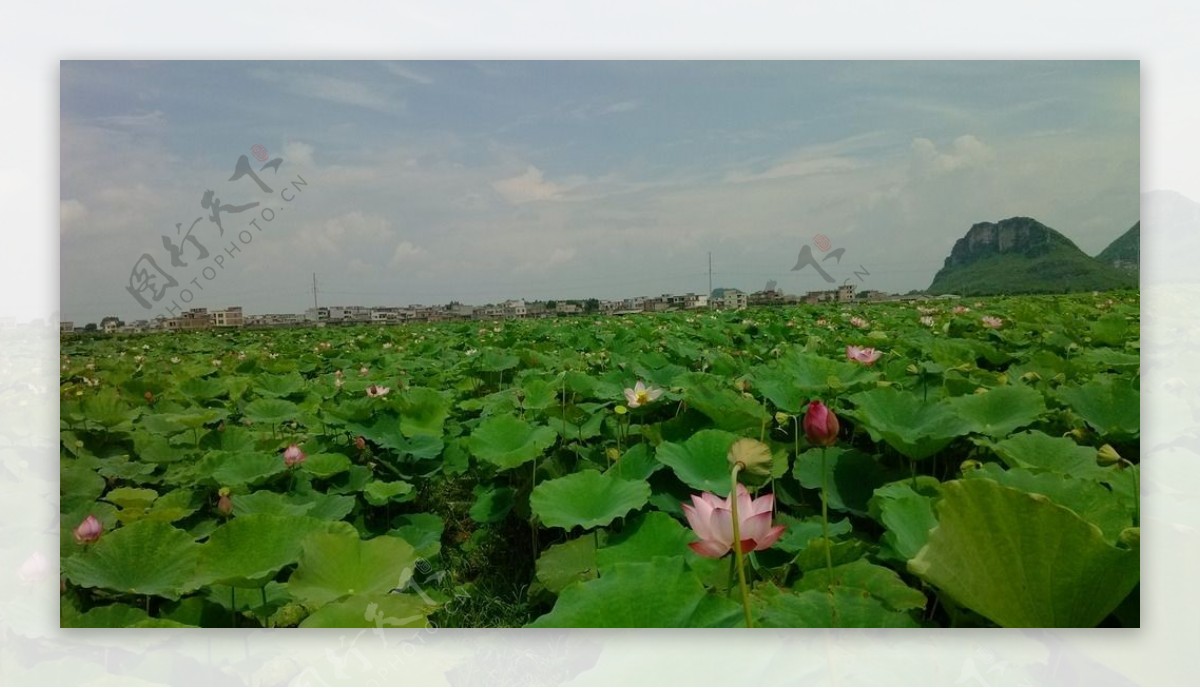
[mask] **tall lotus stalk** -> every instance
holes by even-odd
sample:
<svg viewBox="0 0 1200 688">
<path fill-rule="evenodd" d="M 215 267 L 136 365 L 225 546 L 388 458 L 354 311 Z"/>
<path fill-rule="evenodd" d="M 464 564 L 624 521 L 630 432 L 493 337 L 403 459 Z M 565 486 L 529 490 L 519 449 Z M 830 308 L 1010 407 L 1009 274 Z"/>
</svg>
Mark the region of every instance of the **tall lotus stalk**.
<svg viewBox="0 0 1200 688">
<path fill-rule="evenodd" d="M 821 447 L 822 505 L 822 533 L 825 544 L 826 559 L 830 586 L 833 580 L 831 548 L 828 530 L 828 502 L 827 449 L 836 442 L 839 430 L 839 425 L 836 415 L 817 399 L 809 404 L 804 421 L 804 427 L 806 436 L 810 443 Z"/>
</svg>

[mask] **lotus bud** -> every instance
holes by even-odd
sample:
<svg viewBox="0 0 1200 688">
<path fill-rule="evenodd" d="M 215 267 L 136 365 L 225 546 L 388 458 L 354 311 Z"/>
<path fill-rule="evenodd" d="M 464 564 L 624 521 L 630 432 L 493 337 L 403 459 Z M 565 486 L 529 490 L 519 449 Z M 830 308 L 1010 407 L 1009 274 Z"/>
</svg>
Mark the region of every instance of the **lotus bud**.
<svg viewBox="0 0 1200 688">
<path fill-rule="evenodd" d="M 739 465 L 742 472 L 754 478 L 765 479 L 770 477 L 773 464 L 773 458 L 769 447 L 763 443 L 749 438 L 741 438 L 734 442 L 727 455 L 731 468 Z"/>
<path fill-rule="evenodd" d="M 219 495 L 217 506 L 217 512 L 224 516 L 229 516 L 233 510 L 233 505 L 230 496 L 230 490 L 226 487 L 221 487 L 218 493 Z"/>
<path fill-rule="evenodd" d="M 297 446 L 299 445 L 292 444 L 284 451 L 284 460 L 286 467 L 291 468 L 306 461 L 306 456 L 302 450 Z"/>
<path fill-rule="evenodd" d="M 93 515 L 89 514 L 73 531 L 75 541 L 80 545 L 93 543 L 99 539 L 103 531 L 103 527 L 99 520 Z"/>
<path fill-rule="evenodd" d="M 1109 444 L 1104 444 L 1097 452 L 1096 460 L 1098 464 L 1105 467 L 1114 465 L 1121 462 L 1122 458 L 1116 450 Z"/>
<path fill-rule="evenodd" d="M 144 398 L 148 404 L 153 404 L 155 400 L 155 396 L 152 391 L 146 390 L 144 394 Z"/>
<path fill-rule="evenodd" d="M 1130 549 L 1140 548 L 1140 528 L 1136 527 L 1130 527 L 1121 531 L 1118 537 L 1118 543 Z"/>
<path fill-rule="evenodd" d="M 364 437 L 360 435 L 356 437 L 354 441 L 354 445 L 358 451 L 362 452 L 366 450 L 367 446 L 366 441 Z"/>
<path fill-rule="evenodd" d="M 836 442 L 839 429 L 839 425 L 836 415 L 819 400 L 810 403 L 804 418 L 803 425 L 808 441 L 814 445 L 826 447 L 832 445 Z"/>
</svg>

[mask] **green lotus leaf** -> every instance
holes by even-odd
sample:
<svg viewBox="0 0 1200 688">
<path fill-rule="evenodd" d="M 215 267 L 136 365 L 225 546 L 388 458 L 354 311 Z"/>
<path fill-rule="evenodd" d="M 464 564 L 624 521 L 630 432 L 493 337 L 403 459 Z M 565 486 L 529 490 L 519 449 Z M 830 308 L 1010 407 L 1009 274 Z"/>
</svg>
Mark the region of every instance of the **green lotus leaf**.
<svg viewBox="0 0 1200 688">
<path fill-rule="evenodd" d="M 208 477 L 219 486 L 248 486 L 257 484 L 286 470 L 282 455 L 258 452 L 244 453 L 210 452 L 201 462 L 197 469 L 199 475 Z"/>
<path fill-rule="evenodd" d="M 563 589 L 553 609 L 531 623 L 529 627 L 635 628 L 727 627 L 742 624 L 741 606 L 727 597 L 708 594 L 696 573 L 686 570 L 683 556 L 667 558 L 658 558 L 648 563 L 618 563 L 602 577 L 570 585 Z"/>
<path fill-rule="evenodd" d="M 70 512 L 96 501 L 102 494 L 106 486 L 105 480 L 93 469 L 80 460 L 65 460 L 60 460 L 60 508 L 63 513 Z"/>
<path fill-rule="evenodd" d="M 415 498 L 414 487 L 411 483 L 400 481 L 387 482 L 381 481 L 371 481 L 364 486 L 362 493 L 367 502 L 373 506 L 382 506 L 390 502 L 403 502 Z"/>
<path fill-rule="evenodd" d="M 888 387 L 855 394 L 848 398 L 856 405 L 848 414 L 860 421 L 875 441 L 883 440 L 894 449 L 912 460 L 920 460 L 931 456 L 947 446 L 957 437 L 968 432 L 969 427 L 945 402 L 925 401 L 918 395 Z"/>
<path fill-rule="evenodd" d="M 880 557 L 902 561 L 906 561 L 915 556 L 928 540 L 930 530 L 937 525 L 932 498 L 914 489 L 910 481 L 900 481 L 878 488 L 870 502 L 871 515 L 887 529 L 880 539 Z"/>
<path fill-rule="evenodd" d="M 393 522 L 393 529 L 387 533 L 402 538 L 413 546 L 418 556 L 427 560 L 432 559 L 438 555 L 441 549 L 441 540 L 445 526 L 443 519 L 435 514 L 425 513 L 399 515 Z"/>
<path fill-rule="evenodd" d="M 1121 531 L 1133 526 L 1134 508 L 1132 500 L 1127 501 L 1116 495 L 1106 486 L 1091 480 L 1050 473 L 1035 473 L 1019 468 L 1004 470 L 996 464 L 987 464 L 982 469 L 966 472 L 964 479 L 991 479 L 1002 485 L 1033 494 L 1044 495 L 1059 505 L 1070 509 L 1084 520 L 1098 527 L 1110 544 L 1116 544 Z"/>
<path fill-rule="evenodd" d="M 444 424 L 449 413 L 450 403 L 444 394 L 429 388 L 415 387 L 404 392 L 399 398 L 400 422 L 400 430 L 405 437 L 413 437 L 419 435 L 426 435 L 441 438 Z"/>
<path fill-rule="evenodd" d="M 689 563 L 689 568 L 696 569 L 696 562 L 702 558 L 690 551 L 688 544 L 699 540 L 694 533 L 668 514 L 656 510 L 631 519 L 621 533 L 610 537 L 606 545 L 597 551 L 595 559 L 600 572 L 606 572 L 619 563 L 649 562 L 656 557 L 684 556 Z"/>
<path fill-rule="evenodd" d="M 180 383 L 177 389 L 184 395 L 196 401 L 206 401 L 219 397 L 228 392 L 228 388 L 225 380 L 217 378 L 207 378 L 193 378 Z"/>
<path fill-rule="evenodd" d="M 1068 437 L 1052 437 L 1036 430 L 1021 433 L 988 445 L 1005 464 L 1012 468 L 1022 468 L 1037 472 L 1050 472 L 1073 476 L 1099 479 L 1110 475 L 1114 469 L 1101 467 L 1097 462 L 1097 451 L 1093 448 L 1081 446 Z"/>
<path fill-rule="evenodd" d="M 284 399 L 270 398 L 255 399 L 247 404 L 243 410 L 244 416 L 252 421 L 270 424 L 277 424 L 296 418 L 301 411 L 295 403 Z"/>
<path fill-rule="evenodd" d="M 153 489 L 124 487 L 111 490 L 104 496 L 105 500 L 123 509 L 147 509 L 160 496 Z"/>
<path fill-rule="evenodd" d="M 256 376 L 253 381 L 253 391 L 260 396 L 269 397 L 287 397 L 302 391 L 305 385 L 304 378 L 297 372 L 293 371 L 286 373 L 280 373 Z"/>
<path fill-rule="evenodd" d="M 397 588 L 403 588 L 410 581 L 418 558 L 413 547 L 401 538 L 386 535 L 363 541 L 354 533 L 313 534 L 304 541 L 298 567 L 288 582 L 289 590 L 297 599 L 314 608 L 349 596 L 383 594 Z"/>
<path fill-rule="evenodd" d="M 574 539 L 550 546 L 540 555 L 535 564 L 536 577 L 546 589 L 554 593 L 559 593 L 570 584 L 597 578 L 597 568 L 595 538 L 590 533 Z"/>
<path fill-rule="evenodd" d="M 307 456 L 304 463 L 299 466 L 304 470 L 315 477 L 325 479 L 344 472 L 350 469 L 351 465 L 350 459 L 343 454 L 335 453 L 320 453 Z"/>
<path fill-rule="evenodd" d="M 937 508 L 938 524 L 923 549 L 909 563 L 909 570 L 962 604 L 1004 627 L 1094 627 L 1116 608 L 1139 581 L 1139 550 L 1118 548 L 1106 542 L 1099 528 L 1042 495 L 1031 494 L 984 479 L 945 482 Z"/>
<path fill-rule="evenodd" d="M 897 611 L 888 607 L 882 600 L 855 588 L 837 586 L 830 590 L 806 590 L 797 594 L 770 590 L 758 593 L 755 614 L 761 626 L 771 628 L 914 628 L 920 626 L 910 613 Z"/>
<path fill-rule="evenodd" d="M 992 437 L 1005 437 L 1017 429 L 1028 425 L 1039 419 L 1046 411 L 1043 397 L 1038 391 L 1030 387 L 1009 385 L 993 388 L 985 392 L 952 398 L 948 402 L 952 410 L 966 421 L 970 431 Z"/>
<path fill-rule="evenodd" d="M 84 397 L 81 408 L 87 420 L 100 425 L 107 429 L 112 430 L 127 423 L 137 416 L 138 412 L 122 399 L 114 389 L 104 388 L 91 395 Z"/>
<path fill-rule="evenodd" d="M 539 456 L 556 441 L 557 435 L 555 430 L 546 426 L 534 426 L 512 416 L 504 415 L 485 419 L 472 433 L 469 440 L 469 446 L 473 455 L 503 469 L 515 468 Z"/>
<path fill-rule="evenodd" d="M 515 493 L 512 488 L 492 485 L 476 485 L 473 490 L 476 500 L 468 512 L 470 518 L 478 523 L 495 523 L 504 519 L 511 510 L 515 502 Z"/>
<path fill-rule="evenodd" d="M 683 443 L 664 442 L 656 448 L 656 459 L 671 468 L 679 479 L 695 490 L 706 491 L 722 496 L 728 496 L 731 487 L 728 454 L 730 447 L 739 437 L 723 430 L 707 429 L 695 433 Z"/>
<path fill-rule="evenodd" d="M 192 585 L 199 587 L 216 583 L 236 587 L 258 587 L 275 576 L 282 568 L 296 562 L 300 555 L 302 542 L 313 533 L 340 532 L 358 536 L 351 525 L 340 521 L 324 521 L 309 517 L 253 514 L 235 517 L 212 532 L 207 542 L 200 546 L 198 564 Z"/>
<path fill-rule="evenodd" d="M 192 582 L 200 548 L 188 533 L 161 522 L 144 520 L 105 534 L 85 552 L 76 555 L 63 562 L 64 573 L 72 582 L 86 588 L 101 588 L 124 594 L 154 595 L 174 599 L 198 587 Z"/>
<path fill-rule="evenodd" d="M 829 507 L 839 511 L 846 511 L 861 516 L 867 515 L 868 503 L 876 488 L 901 477 L 896 470 L 884 468 L 875 457 L 856 450 L 839 447 L 833 447 L 826 449 L 811 449 L 802 453 L 795 463 L 793 474 L 804 488 L 820 490 L 825 486 Z M 826 452 L 825 463 L 825 480 L 821 477 L 822 451 Z"/>
<path fill-rule="evenodd" d="M 654 473 L 663 468 L 664 464 L 657 460 L 649 444 L 645 442 L 639 442 L 625 451 L 615 463 L 604 472 L 622 479 L 648 480 Z"/>
<path fill-rule="evenodd" d="M 190 625 L 167 619 L 149 617 L 142 609 L 119 603 L 96 607 L 76 616 L 64 616 L 62 625 L 66 628 L 182 628 L 191 627 Z"/>
<path fill-rule="evenodd" d="M 818 568 L 807 571 L 791 590 L 798 593 L 807 590 L 827 591 L 831 580 L 834 587 L 857 590 L 876 598 L 895 611 L 923 610 L 928 602 L 925 595 L 918 590 L 908 586 L 894 570 L 868 562 L 864 559 L 859 559 L 852 562 L 836 566 L 832 570 L 832 579 L 828 568 Z"/>
<path fill-rule="evenodd" d="M 1057 393 L 1060 399 L 1069 406 L 1103 437 L 1114 439 L 1138 438 L 1140 430 L 1140 396 L 1136 383 L 1107 377 L 1099 377 L 1091 382 L 1081 385 L 1060 388 Z"/>
<path fill-rule="evenodd" d="M 650 485 L 644 481 L 625 480 L 590 469 L 537 484 L 530 496 L 530 505 L 533 512 L 547 526 L 569 529 L 579 525 L 585 529 L 607 525 L 617 518 L 645 505 L 650 496 Z"/>
<path fill-rule="evenodd" d="M 302 628 L 425 628 L 429 625 L 427 617 L 437 606 L 432 600 L 413 594 L 371 594 L 367 595 L 356 595 L 323 606 L 298 625 Z"/>
<path fill-rule="evenodd" d="M 275 492 L 263 490 L 248 494 L 232 496 L 233 514 L 238 517 L 253 514 L 266 514 L 292 516 L 305 516 L 326 520 L 340 520 L 352 511 L 356 500 L 353 496 L 312 494 L 300 495 L 285 495 Z"/>
<path fill-rule="evenodd" d="M 790 554 L 796 554 L 806 549 L 812 540 L 823 537 L 823 525 L 819 515 L 803 519 L 796 518 L 785 513 L 777 513 L 775 522 L 786 526 L 783 534 L 775 545 L 777 549 Z M 852 528 L 849 518 L 836 521 L 831 519 L 828 525 L 828 530 L 831 540 L 851 533 Z"/>
<path fill-rule="evenodd" d="M 733 432 L 752 429 L 756 431 L 760 429 L 763 423 L 769 421 L 769 416 L 760 403 L 754 399 L 743 396 L 732 388 L 728 382 L 704 373 L 688 373 L 677 377 L 675 384 L 684 388 L 683 397 L 687 404 L 711 419 L 718 428 Z"/>
</svg>

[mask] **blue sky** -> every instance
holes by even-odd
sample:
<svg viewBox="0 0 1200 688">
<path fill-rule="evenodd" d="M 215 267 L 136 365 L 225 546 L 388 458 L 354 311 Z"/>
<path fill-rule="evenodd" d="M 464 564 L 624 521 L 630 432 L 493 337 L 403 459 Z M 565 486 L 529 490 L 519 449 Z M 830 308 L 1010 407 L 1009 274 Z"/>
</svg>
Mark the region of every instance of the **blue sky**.
<svg viewBox="0 0 1200 688">
<path fill-rule="evenodd" d="M 707 290 L 707 254 L 713 253 L 713 284 L 755 291 L 771 279 L 793 294 L 827 286 L 813 270 L 791 271 L 801 247 L 820 232 L 845 251 L 841 266 L 825 263 L 835 277 L 867 288 L 902 291 L 927 287 L 953 244 L 973 223 L 1020 215 L 1035 216 L 1094 255 L 1139 219 L 1139 65 L 1125 62 L 278 62 L 63 62 L 61 66 L 61 318 L 85 323 L 109 314 L 131 319 L 159 315 L 191 285 L 192 306 L 242 305 L 251 313 L 301 311 L 312 303 L 312 273 L 317 273 L 322 304 L 480 303 L 508 298 L 604 298 Z M 126 291 L 131 270 L 144 253 L 179 281 L 146 310 Z M 283 163 L 260 174 L 273 193 L 264 193 L 247 177 L 230 182 L 236 160 L 258 144 Z M 193 233 L 209 257 L 184 244 L 183 267 L 173 268 L 162 237 L 175 239 L 199 216 Z M 209 189 L 225 204 L 260 203 L 252 209 L 224 214 L 222 236 L 200 205 Z M 255 235 L 218 265 L 211 263 L 243 229 Z M 247 223 L 265 207 L 277 213 L 261 232 Z M 277 194 L 298 176 L 308 182 L 289 202 Z"/>
</svg>

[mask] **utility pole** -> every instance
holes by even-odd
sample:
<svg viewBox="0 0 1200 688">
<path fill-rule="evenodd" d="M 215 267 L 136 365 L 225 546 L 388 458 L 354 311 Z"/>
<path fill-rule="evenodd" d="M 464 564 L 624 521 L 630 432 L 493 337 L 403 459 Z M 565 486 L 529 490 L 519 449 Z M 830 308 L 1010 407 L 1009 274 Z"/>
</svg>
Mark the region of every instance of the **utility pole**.
<svg viewBox="0 0 1200 688">
<path fill-rule="evenodd" d="M 314 271 L 313 276 L 313 290 L 314 306 L 314 310 L 318 309 L 317 282 L 316 274 Z"/>
<path fill-rule="evenodd" d="M 712 297 L 712 293 L 713 289 L 712 284 L 712 256 L 711 252 L 708 252 L 708 293 L 710 300 Z"/>
</svg>

